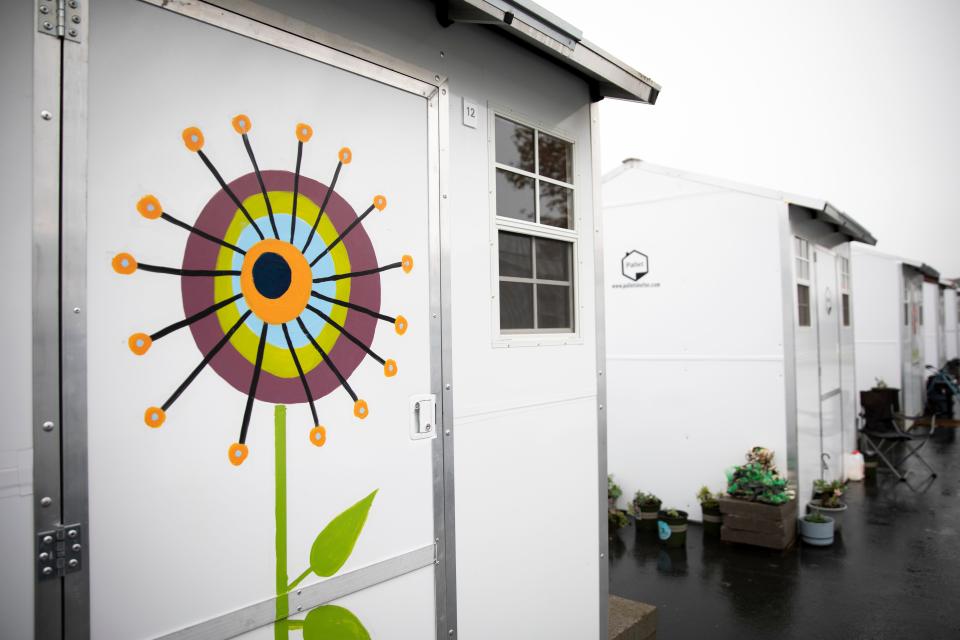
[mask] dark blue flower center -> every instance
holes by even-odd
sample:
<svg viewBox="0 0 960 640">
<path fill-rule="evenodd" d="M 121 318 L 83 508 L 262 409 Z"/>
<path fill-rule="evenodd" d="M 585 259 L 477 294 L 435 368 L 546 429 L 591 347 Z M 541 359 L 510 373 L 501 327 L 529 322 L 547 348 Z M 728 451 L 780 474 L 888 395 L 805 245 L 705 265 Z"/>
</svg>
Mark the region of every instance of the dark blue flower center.
<svg viewBox="0 0 960 640">
<path fill-rule="evenodd" d="M 276 299 L 282 296 L 288 289 L 291 283 L 291 270 L 288 264 L 280 255 L 270 252 L 265 252 L 257 258 L 252 270 L 253 283 L 258 292 L 266 298 Z"/>
</svg>

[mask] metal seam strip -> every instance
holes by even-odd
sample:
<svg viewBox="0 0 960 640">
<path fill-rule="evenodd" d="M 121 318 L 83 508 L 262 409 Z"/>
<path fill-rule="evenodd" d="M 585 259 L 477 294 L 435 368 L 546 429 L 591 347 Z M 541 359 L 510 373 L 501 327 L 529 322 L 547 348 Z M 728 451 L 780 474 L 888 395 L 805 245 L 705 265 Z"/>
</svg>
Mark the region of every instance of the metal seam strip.
<svg viewBox="0 0 960 640">
<path fill-rule="evenodd" d="M 431 544 L 398 556 L 336 576 L 318 583 L 298 589 L 289 594 L 290 610 L 292 614 L 305 611 L 417 570 L 434 565 L 434 546 Z M 160 640 L 226 640 L 276 621 L 275 610 L 276 598 L 271 598 L 182 629 L 160 637 Z"/>
</svg>

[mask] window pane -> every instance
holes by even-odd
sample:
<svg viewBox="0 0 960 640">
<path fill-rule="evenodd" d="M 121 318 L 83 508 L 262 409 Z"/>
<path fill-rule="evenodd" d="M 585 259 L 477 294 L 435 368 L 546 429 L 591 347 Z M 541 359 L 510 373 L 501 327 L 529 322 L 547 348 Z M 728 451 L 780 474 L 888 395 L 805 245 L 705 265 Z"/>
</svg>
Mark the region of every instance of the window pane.
<svg viewBox="0 0 960 640">
<path fill-rule="evenodd" d="M 811 326 L 810 310 L 809 287 L 805 285 L 797 285 L 798 317 L 798 322 L 799 326 Z"/>
<path fill-rule="evenodd" d="M 572 144 L 541 132 L 538 135 L 539 159 L 539 175 L 565 182 L 572 183 Z"/>
<path fill-rule="evenodd" d="M 500 281 L 500 325 L 502 330 L 515 329 L 533 329 L 533 284 Z"/>
<path fill-rule="evenodd" d="M 528 171 L 532 173 L 535 172 L 534 159 L 534 134 L 533 129 L 512 122 L 498 116 L 495 120 L 495 154 L 496 162 Z"/>
<path fill-rule="evenodd" d="M 849 294 L 842 294 L 842 318 L 843 326 L 850 326 L 850 298 Z"/>
<path fill-rule="evenodd" d="M 532 261 L 532 237 L 504 232 L 498 232 L 499 248 L 499 276 L 525 277 L 533 278 Z"/>
<path fill-rule="evenodd" d="M 563 328 L 572 330 L 570 294 L 571 287 L 562 285 L 547 285 L 538 283 L 536 287 L 537 299 L 537 327 L 543 329 L 550 328 L 559 329 Z"/>
<path fill-rule="evenodd" d="M 536 279 L 541 280 L 556 280 L 570 282 L 572 245 L 568 242 L 536 238 Z"/>
<path fill-rule="evenodd" d="M 534 180 L 530 178 L 508 171 L 497 169 L 496 174 L 496 193 L 497 215 L 507 217 L 514 218 L 531 222 L 535 222 Z"/>
<path fill-rule="evenodd" d="M 573 190 L 568 188 L 540 181 L 540 223 L 552 226 L 569 229 L 573 229 Z"/>
</svg>

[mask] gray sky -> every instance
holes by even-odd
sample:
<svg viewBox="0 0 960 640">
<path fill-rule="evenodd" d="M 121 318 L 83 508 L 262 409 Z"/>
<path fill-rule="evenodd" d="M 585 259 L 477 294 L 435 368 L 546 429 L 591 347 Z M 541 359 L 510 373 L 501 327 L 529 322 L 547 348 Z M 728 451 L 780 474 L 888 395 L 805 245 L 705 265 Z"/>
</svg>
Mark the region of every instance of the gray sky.
<svg viewBox="0 0 960 640">
<path fill-rule="evenodd" d="M 928 262 L 948 277 L 960 277 L 960 1 L 954 0 L 594 0 L 538 0 L 543 6 L 582 29 L 585 37 L 660 83 L 664 89 L 655 107 L 605 100 L 602 104 L 602 166 L 606 173 L 628 155 L 675 167 L 829 200 L 865 225 L 879 240 L 878 249 Z"/>
</svg>

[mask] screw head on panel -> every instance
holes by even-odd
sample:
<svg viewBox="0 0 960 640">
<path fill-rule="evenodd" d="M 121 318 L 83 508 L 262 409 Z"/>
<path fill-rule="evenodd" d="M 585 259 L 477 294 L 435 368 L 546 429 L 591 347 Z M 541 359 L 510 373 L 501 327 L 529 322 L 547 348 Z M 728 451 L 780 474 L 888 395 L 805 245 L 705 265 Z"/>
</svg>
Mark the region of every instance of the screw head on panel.
<svg viewBox="0 0 960 640">
<path fill-rule="evenodd" d="M 51 421 L 45 421 L 42 425 L 42 429 L 46 432 L 51 432 L 54 428 L 54 423 Z"/>
<path fill-rule="evenodd" d="M 48 576 L 52 575 L 54 571 L 52 567 L 47 566 L 43 568 L 42 573 L 44 576 Z"/>
<path fill-rule="evenodd" d="M 53 28 L 52 22 L 46 21 L 43 24 L 44 29 L 50 32 Z"/>
<path fill-rule="evenodd" d="M 44 5 L 42 5 L 39 10 L 41 14 L 45 14 L 44 15 L 48 14 L 50 10 L 48 6 Z"/>
<path fill-rule="evenodd" d="M 71 548 L 73 552 L 77 553 L 81 551 L 82 547 L 79 543 L 74 543 Z"/>
<path fill-rule="evenodd" d="M 49 552 L 41 552 L 39 555 L 39 560 L 43 562 L 47 562 L 51 557 Z"/>
<path fill-rule="evenodd" d="M 73 313 L 75 314 L 79 314 L 81 310 L 79 307 L 74 307 L 73 309 Z"/>
<path fill-rule="evenodd" d="M 70 0 L 69 4 L 70 8 L 71 8 L 75 9 L 79 7 L 79 3 L 80 4 L 78 0 Z"/>
<path fill-rule="evenodd" d="M 53 544 L 54 540 L 53 536 L 47 535 L 42 538 L 42 540 L 43 544 L 48 545 Z"/>
<path fill-rule="evenodd" d="M 74 24 L 78 24 L 82 21 L 79 15 L 73 15 L 71 19 L 71 20 Z"/>
<path fill-rule="evenodd" d="M 49 507 L 52 503 L 52 499 L 49 497 L 43 497 L 40 501 L 40 505 L 43 507 Z"/>
<path fill-rule="evenodd" d="M 70 559 L 67 564 L 71 568 L 75 568 L 79 565 L 79 561 L 75 559 Z"/>
<path fill-rule="evenodd" d="M 450 385 L 449 383 L 445 385 L 445 389 L 449 391 L 450 389 L 451 391 L 451 383 Z"/>
<path fill-rule="evenodd" d="M 79 32 L 75 29 L 71 28 L 68 33 L 72 37 L 77 37 L 78 33 Z"/>
<path fill-rule="evenodd" d="M 67 535 L 69 538 L 74 539 L 77 537 L 78 533 L 76 529 L 72 529 L 68 530 Z"/>
<path fill-rule="evenodd" d="M 451 436 L 451 432 L 448 428 L 445 432 L 445 435 L 449 436 L 450 434 Z"/>
<path fill-rule="evenodd" d="M 52 113 L 47 110 L 42 110 L 40 115 L 43 120 L 47 120 L 48 121 L 52 119 Z M 46 24 L 45 22 L 45 26 L 46 28 Z"/>
</svg>

